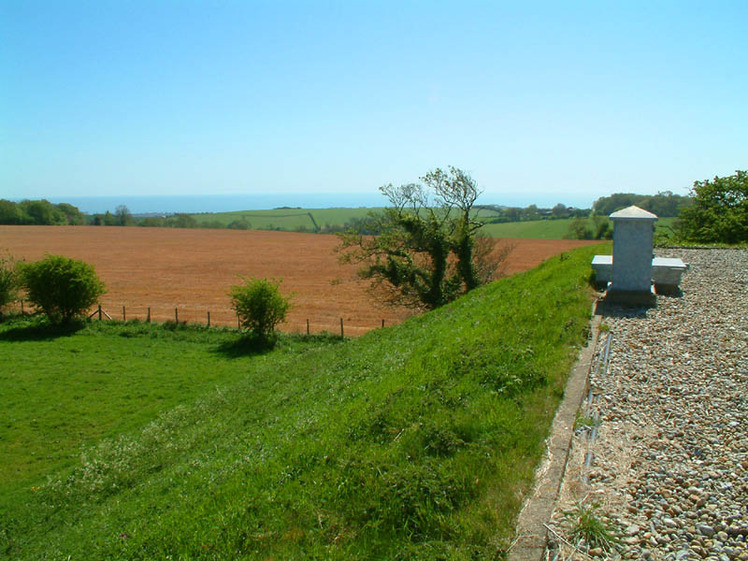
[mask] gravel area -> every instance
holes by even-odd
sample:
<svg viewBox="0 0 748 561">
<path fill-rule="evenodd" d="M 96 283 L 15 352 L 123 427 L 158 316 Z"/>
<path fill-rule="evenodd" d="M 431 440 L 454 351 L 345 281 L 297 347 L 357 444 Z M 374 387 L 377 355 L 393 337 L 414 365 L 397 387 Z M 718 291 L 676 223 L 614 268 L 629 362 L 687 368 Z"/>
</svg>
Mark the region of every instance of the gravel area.
<svg viewBox="0 0 748 561">
<path fill-rule="evenodd" d="M 655 250 L 658 257 L 679 257 L 691 266 L 681 283 L 682 295 L 658 297 L 655 309 L 611 309 L 603 316 L 590 383 L 590 395 L 581 409 L 559 501 L 549 528 L 550 542 L 547 559 L 583 559 L 591 557 L 611 559 L 748 561 L 748 250 L 689 250 Z M 605 528 L 616 538 L 612 546 L 593 538 L 605 536 Z M 573 526 L 587 530 L 588 540 L 581 539 Z M 581 513 L 588 515 L 580 525 Z"/>
</svg>

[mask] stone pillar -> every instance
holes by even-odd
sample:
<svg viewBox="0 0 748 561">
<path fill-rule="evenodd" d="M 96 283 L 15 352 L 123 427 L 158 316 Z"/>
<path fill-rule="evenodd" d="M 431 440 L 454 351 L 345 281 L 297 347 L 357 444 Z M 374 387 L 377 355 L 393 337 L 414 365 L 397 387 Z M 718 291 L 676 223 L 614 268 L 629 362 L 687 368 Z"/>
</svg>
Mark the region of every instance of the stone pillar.
<svg viewBox="0 0 748 561">
<path fill-rule="evenodd" d="M 608 290 L 608 295 L 612 300 L 624 303 L 643 304 L 654 304 L 654 295 L 652 291 L 652 269 L 654 226 L 657 216 L 638 207 L 632 206 L 609 215 L 614 225 L 613 244 L 612 282 Z"/>
</svg>

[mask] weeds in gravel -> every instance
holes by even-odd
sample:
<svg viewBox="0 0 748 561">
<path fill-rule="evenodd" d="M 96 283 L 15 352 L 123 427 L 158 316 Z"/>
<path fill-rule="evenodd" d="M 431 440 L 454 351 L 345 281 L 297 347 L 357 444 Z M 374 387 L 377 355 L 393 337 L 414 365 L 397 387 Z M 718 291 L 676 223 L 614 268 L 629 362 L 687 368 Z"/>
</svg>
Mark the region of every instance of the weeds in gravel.
<svg viewBox="0 0 748 561">
<path fill-rule="evenodd" d="M 574 427 L 575 432 L 582 430 L 591 430 L 596 424 L 594 417 L 581 411 L 578 411 L 576 417 Z"/>
<path fill-rule="evenodd" d="M 578 543 L 583 540 L 589 549 L 599 548 L 606 552 L 610 551 L 616 547 L 618 541 L 613 526 L 602 518 L 597 505 L 584 505 L 580 503 L 573 512 L 568 515 L 571 519 L 571 535 L 574 541 Z"/>
</svg>

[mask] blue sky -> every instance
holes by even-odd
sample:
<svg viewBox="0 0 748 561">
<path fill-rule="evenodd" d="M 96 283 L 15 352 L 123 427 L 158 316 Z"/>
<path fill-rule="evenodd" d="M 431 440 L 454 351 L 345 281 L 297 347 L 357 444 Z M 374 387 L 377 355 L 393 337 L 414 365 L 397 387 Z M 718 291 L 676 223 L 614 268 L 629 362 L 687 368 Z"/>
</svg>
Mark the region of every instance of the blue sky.
<svg viewBox="0 0 748 561">
<path fill-rule="evenodd" d="M 482 202 L 590 205 L 599 196 L 621 191 L 651 193 L 664 189 L 684 194 L 695 181 L 748 168 L 748 2 L 645 1 L 608 2 L 340 1 L 74 1 L 0 0 L 0 198 L 26 198 L 82 196 L 308 193 L 376 193 L 380 184 L 412 182 L 432 168 L 453 165 L 470 172 L 485 192 Z"/>
</svg>

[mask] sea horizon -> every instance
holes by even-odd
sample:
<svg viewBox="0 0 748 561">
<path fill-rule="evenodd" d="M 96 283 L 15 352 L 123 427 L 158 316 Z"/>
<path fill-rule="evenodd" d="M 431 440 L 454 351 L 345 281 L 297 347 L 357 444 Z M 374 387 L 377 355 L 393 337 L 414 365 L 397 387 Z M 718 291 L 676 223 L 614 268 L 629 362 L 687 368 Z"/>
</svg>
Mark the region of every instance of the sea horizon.
<svg viewBox="0 0 748 561">
<path fill-rule="evenodd" d="M 26 197 L 33 200 L 43 198 L 55 204 L 66 203 L 74 205 L 85 214 L 102 214 L 108 211 L 114 213 L 119 206 L 126 206 L 130 213 L 135 215 L 184 213 L 188 214 L 267 210 L 286 207 L 311 209 L 332 208 L 375 208 L 387 206 L 388 201 L 381 193 L 291 193 L 188 195 L 123 195 Z M 568 206 L 576 206 L 582 208 L 591 207 L 591 203 L 581 201 L 579 197 L 569 196 L 567 200 L 548 201 L 555 200 L 548 194 L 522 195 L 507 195 L 483 194 L 478 200 L 478 204 L 524 207 L 534 204 L 540 207 L 549 208 L 560 202 Z"/>
</svg>

